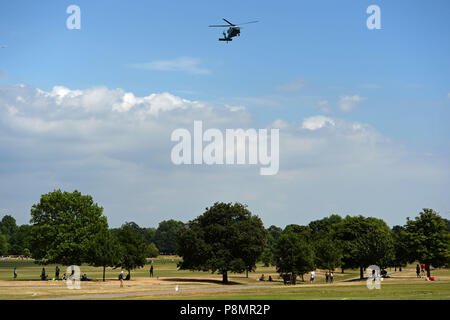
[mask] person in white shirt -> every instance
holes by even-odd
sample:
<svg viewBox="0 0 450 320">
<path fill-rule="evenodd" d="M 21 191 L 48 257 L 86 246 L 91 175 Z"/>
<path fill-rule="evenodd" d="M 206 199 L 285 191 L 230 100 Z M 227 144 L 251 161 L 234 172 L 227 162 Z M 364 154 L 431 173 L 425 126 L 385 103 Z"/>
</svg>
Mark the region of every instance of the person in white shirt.
<svg viewBox="0 0 450 320">
<path fill-rule="evenodd" d="M 315 271 L 311 271 L 310 283 L 313 283 L 315 278 Z"/>
</svg>

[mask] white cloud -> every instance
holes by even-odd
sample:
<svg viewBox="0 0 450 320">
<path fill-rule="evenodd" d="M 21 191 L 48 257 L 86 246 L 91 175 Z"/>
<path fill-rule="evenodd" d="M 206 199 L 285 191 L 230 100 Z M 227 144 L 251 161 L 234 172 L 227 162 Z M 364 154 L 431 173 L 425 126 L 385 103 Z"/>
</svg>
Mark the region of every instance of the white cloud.
<svg viewBox="0 0 450 320">
<path fill-rule="evenodd" d="M 319 115 L 320 116 L 315 116 L 304 119 L 302 126 L 303 129 L 314 130 L 316 130 L 324 127 L 329 125 L 334 126 L 335 124 L 334 120 L 330 118 Z"/>
<path fill-rule="evenodd" d="M 142 225 L 153 226 L 162 220 L 173 218 L 185 221 L 194 218 L 215 201 L 238 201 L 248 204 L 251 210 L 261 216 L 265 223 L 283 226 L 288 223 L 306 223 L 334 212 L 372 215 L 393 220 L 392 211 L 401 216 L 395 223 L 403 223 L 406 215 L 411 215 L 434 200 L 449 203 L 439 197 L 449 180 L 449 168 L 429 157 L 423 162 L 367 124 L 319 115 L 307 118 L 300 123 L 284 119 L 271 120 L 268 125 L 256 121 L 243 105 L 215 105 L 205 102 L 188 100 L 170 93 L 152 93 L 142 96 L 124 90 L 99 87 L 77 90 L 58 86 L 49 92 L 21 85 L 0 88 L 0 203 L 23 223 L 28 222 L 30 206 L 39 200 L 39 196 L 56 188 L 81 191 L 92 195 L 103 207 L 111 225 L 117 226 L 126 221 L 135 221 Z M 278 175 L 269 178 L 259 176 L 259 166 L 174 166 L 170 160 L 170 152 L 174 144 L 170 140 L 171 132 L 177 128 L 186 128 L 192 132 L 194 120 L 203 120 L 204 128 L 280 128 L 280 170 Z"/>
<path fill-rule="evenodd" d="M 341 96 L 339 102 L 339 107 L 342 112 L 349 112 L 353 110 L 358 104 L 367 99 L 358 95 L 355 95 L 351 96 Z"/>
<path fill-rule="evenodd" d="M 209 74 L 211 71 L 201 66 L 201 62 L 199 59 L 190 57 L 180 57 L 170 60 L 157 60 L 149 62 L 143 63 L 133 64 L 129 65 L 134 68 L 145 70 L 168 71 L 185 72 L 191 74 Z"/>
</svg>

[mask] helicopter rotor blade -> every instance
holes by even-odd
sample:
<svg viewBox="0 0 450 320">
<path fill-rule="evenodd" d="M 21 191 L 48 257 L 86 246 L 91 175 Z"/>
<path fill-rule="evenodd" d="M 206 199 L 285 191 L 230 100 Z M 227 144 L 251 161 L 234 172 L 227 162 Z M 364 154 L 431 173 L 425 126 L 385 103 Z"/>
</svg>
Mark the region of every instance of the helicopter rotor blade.
<svg viewBox="0 0 450 320">
<path fill-rule="evenodd" d="M 223 18 L 223 20 L 229 24 L 229 25 L 234 26 L 235 26 L 235 25 L 227 20 L 228 19 Z"/>
<path fill-rule="evenodd" d="M 209 27 L 229 27 L 229 25 L 209 25 Z"/>
<path fill-rule="evenodd" d="M 239 24 L 237 24 L 237 26 L 249 24 L 254 23 L 260 22 L 258 21 L 252 21 L 248 22 Z"/>
</svg>

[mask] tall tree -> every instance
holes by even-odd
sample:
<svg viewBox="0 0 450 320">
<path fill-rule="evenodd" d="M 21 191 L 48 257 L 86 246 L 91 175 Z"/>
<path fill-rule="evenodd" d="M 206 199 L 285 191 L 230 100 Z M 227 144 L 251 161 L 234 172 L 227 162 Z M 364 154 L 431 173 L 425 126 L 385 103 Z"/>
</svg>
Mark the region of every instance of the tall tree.
<svg viewBox="0 0 450 320">
<path fill-rule="evenodd" d="M 31 226 L 29 225 L 20 225 L 12 235 L 9 240 L 10 247 L 9 248 L 9 254 L 16 255 L 24 255 L 25 249 L 27 249 L 30 247 L 29 238 L 30 238 Z"/>
<path fill-rule="evenodd" d="M 5 215 L 0 222 L 0 233 L 2 233 L 5 237 L 6 235 L 7 240 L 16 232 L 18 227 L 17 226 L 15 218 L 14 218 L 10 215 Z"/>
<path fill-rule="evenodd" d="M 217 272 L 222 275 L 222 283 L 228 283 L 228 272 L 240 273 L 256 267 L 256 263 L 264 248 L 266 241 L 266 233 L 261 219 L 250 212 L 245 205 L 238 203 L 216 203 L 206 210 L 203 214 L 187 224 L 180 234 L 178 240 L 178 254 L 184 259 L 178 264 L 181 269 L 197 270 Z"/>
<path fill-rule="evenodd" d="M 170 220 L 160 222 L 158 227 L 155 232 L 154 241 L 156 245 L 162 253 L 167 254 L 172 254 L 176 253 L 178 248 L 177 239 L 179 234 L 184 228 L 185 223 L 178 221 L 172 219 Z"/>
<path fill-rule="evenodd" d="M 406 266 L 408 262 L 413 262 L 410 259 L 408 244 L 406 240 L 406 231 L 405 227 L 396 225 L 392 229 L 393 240 L 394 248 L 394 258 L 392 264 L 396 269 L 398 267 L 400 272 L 402 270 L 401 268 Z"/>
<path fill-rule="evenodd" d="M 31 224 L 30 245 L 33 258 L 39 263 L 45 264 L 52 263 L 59 263 L 65 265 L 80 265 L 84 262 L 89 263 L 88 249 L 90 248 L 92 239 L 100 232 L 106 230 L 108 226 L 106 217 L 102 215 L 103 208 L 97 205 L 89 195 L 83 195 L 76 190 L 72 193 L 55 190 L 55 191 L 42 195 L 39 203 L 32 206 L 31 213 Z"/>
<path fill-rule="evenodd" d="M 90 265 L 97 267 L 103 267 L 103 281 L 105 281 L 106 267 L 114 267 L 118 265 L 121 261 L 123 257 L 123 249 L 118 240 L 112 233 L 111 231 L 106 229 L 101 231 L 95 235 L 88 250 L 88 254 Z"/>
<path fill-rule="evenodd" d="M 122 253 L 121 258 L 117 265 L 127 270 L 130 275 L 132 270 L 141 267 L 143 267 L 147 263 L 146 259 L 147 247 L 144 239 L 141 235 L 134 232 L 132 228 L 129 224 L 124 224 L 118 231 L 118 240 L 122 249 Z"/>
<path fill-rule="evenodd" d="M 382 268 L 387 267 L 392 260 L 394 252 L 392 234 L 390 229 L 383 220 L 370 217 L 366 218 L 362 216 L 354 216 L 356 217 L 347 216 L 336 227 L 336 236 L 341 242 L 343 250 L 343 264 L 347 267 L 360 269 L 360 278 L 363 279 L 363 269 L 373 264 L 380 266 Z"/>
<path fill-rule="evenodd" d="M 315 269 L 314 260 L 314 250 L 312 245 L 308 241 L 304 234 L 295 231 L 295 228 L 290 227 L 286 227 L 279 239 L 276 245 L 275 254 L 275 258 L 277 270 L 282 276 L 290 275 L 295 285 L 295 280 L 298 274 L 303 278 L 303 275 Z"/>
<path fill-rule="evenodd" d="M 154 258 L 158 256 L 159 254 L 159 250 L 155 244 L 153 242 L 149 244 L 147 250 L 147 256 L 151 258 Z"/>
<path fill-rule="evenodd" d="M 325 269 L 332 271 L 341 266 L 343 257 L 342 249 L 339 242 L 335 240 L 332 233 L 322 230 L 314 233 L 314 241 L 313 241 L 315 252 L 315 263 L 318 268 Z"/>
<path fill-rule="evenodd" d="M 450 258 L 450 234 L 447 230 L 447 227 L 444 220 L 433 210 L 424 208 L 414 220 L 407 218 L 406 231 L 405 233 L 406 237 L 407 245 L 410 250 L 411 259 L 417 260 L 426 264 L 427 276 L 430 277 L 430 266 L 439 266 L 448 265 Z"/>
</svg>

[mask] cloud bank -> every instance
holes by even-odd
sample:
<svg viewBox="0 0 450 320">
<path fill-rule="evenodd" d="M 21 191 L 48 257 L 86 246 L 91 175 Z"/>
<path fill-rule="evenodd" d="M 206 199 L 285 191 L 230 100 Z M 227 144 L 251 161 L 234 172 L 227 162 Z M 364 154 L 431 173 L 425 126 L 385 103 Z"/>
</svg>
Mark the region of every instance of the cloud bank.
<svg viewBox="0 0 450 320">
<path fill-rule="evenodd" d="M 267 225 L 274 224 L 281 226 L 292 223 L 305 223 L 332 213 L 373 215 L 384 218 L 391 223 L 403 223 L 406 216 L 414 216 L 422 207 L 449 208 L 449 203 L 442 190 L 448 190 L 449 172 L 448 162 L 422 158 L 413 154 L 369 125 L 320 115 L 289 121 L 275 119 L 270 123 L 261 123 L 241 105 L 216 105 L 205 102 L 185 99 L 167 92 L 153 93 L 140 97 L 124 90 L 99 87 L 77 90 L 56 86 L 50 91 L 20 85 L 0 87 L 0 206 L 17 216 L 20 223 L 28 222 L 30 206 L 37 202 L 41 194 L 60 188 L 70 191 L 76 189 L 92 195 L 104 208 L 111 225 L 116 226 L 126 221 L 137 221 L 140 225 L 153 226 L 162 220 L 173 218 L 186 221 L 200 215 L 204 208 L 217 201 L 239 201 L 249 205 L 250 210 L 259 215 Z M 226 166 L 190 165 L 175 166 L 170 160 L 172 131 L 180 127 L 192 130 L 194 120 L 202 120 L 205 128 L 231 129 L 242 128 L 280 128 L 280 170 L 276 176 L 264 177 L 259 175 L 259 166 L 243 165 Z"/>
</svg>

